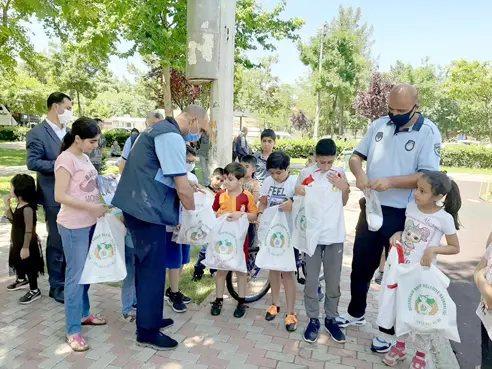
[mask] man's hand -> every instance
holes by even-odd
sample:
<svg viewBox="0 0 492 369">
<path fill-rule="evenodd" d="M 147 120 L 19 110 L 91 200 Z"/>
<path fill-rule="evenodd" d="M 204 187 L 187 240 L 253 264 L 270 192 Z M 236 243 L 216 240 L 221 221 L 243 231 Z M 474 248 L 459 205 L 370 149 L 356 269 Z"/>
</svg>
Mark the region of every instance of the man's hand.
<svg viewBox="0 0 492 369">
<path fill-rule="evenodd" d="M 432 247 L 430 247 L 426 249 L 423 256 L 421 260 L 421 265 L 426 267 L 430 267 L 435 257 L 434 248 Z"/>
<path fill-rule="evenodd" d="M 228 221 L 236 221 L 240 219 L 245 213 L 241 212 L 233 212 L 235 213 L 230 213 L 227 218 Z"/>
<path fill-rule="evenodd" d="M 282 211 L 287 212 L 291 212 L 292 210 L 293 201 L 289 198 L 286 201 L 281 204 L 280 203 L 279 209 Z"/>
<path fill-rule="evenodd" d="M 190 186 L 193 188 L 194 192 L 199 192 L 206 193 L 206 188 L 195 182 L 190 181 Z"/>
<path fill-rule="evenodd" d="M 401 242 L 402 236 L 402 232 L 396 232 L 390 239 L 390 244 L 391 246 L 395 246 L 397 242 Z"/>
<path fill-rule="evenodd" d="M 327 177 L 330 183 L 337 188 L 342 191 L 349 189 L 349 185 L 346 180 L 342 177 L 341 177 L 334 173 L 330 172 Z"/>
<path fill-rule="evenodd" d="M 363 191 L 367 188 L 368 188 L 370 183 L 368 178 L 367 175 L 368 174 L 362 173 L 361 175 L 356 178 L 356 186 L 359 190 Z"/>
<path fill-rule="evenodd" d="M 24 260 L 28 258 L 29 258 L 30 255 L 29 248 L 24 248 L 24 246 L 21 250 L 20 255 L 21 259 Z"/>
<path fill-rule="evenodd" d="M 305 191 L 305 186 L 301 185 L 296 185 L 295 190 L 295 195 L 298 196 L 305 196 L 306 192 Z"/>
<path fill-rule="evenodd" d="M 390 190 L 390 180 L 387 178 L 380 178 L 370 182 L 369 187 L 373 190 L 377 191 L 378 192 L 383 192 L 388 190 L 389 188 Z"/>
</svg>

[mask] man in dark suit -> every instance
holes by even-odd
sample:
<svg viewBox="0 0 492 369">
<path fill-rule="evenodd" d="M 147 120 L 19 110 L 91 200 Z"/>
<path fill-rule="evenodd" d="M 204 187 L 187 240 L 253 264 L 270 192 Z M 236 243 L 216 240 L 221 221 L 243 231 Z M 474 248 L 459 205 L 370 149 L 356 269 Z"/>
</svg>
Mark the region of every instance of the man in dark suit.
<svg viewBox="0 0 492 369">
<path fill-rule="evenodd" d="M 55 182 L 54 171 L 55 161 L 59 154 L 62 141 L 67 131 L 67 126 L 72 120 L 72 102 L 70 97 L 60 92 L 55 92 L 48 97 L 47 103 L 48 113 L 46 119 L 31 130 L 27 136 L 27 169 L 37 172 L 37 181 L 38 201 L 44 208 L 48 234 L 46 250 L 46 260 L 49 276 L 50 289 L 49 296 L 64 304 L 64 289 L 66 264 L 61 239 L 57 227 L 57 216 L 61 206 L 54 199 L 54 186 Z"/>
</svg>

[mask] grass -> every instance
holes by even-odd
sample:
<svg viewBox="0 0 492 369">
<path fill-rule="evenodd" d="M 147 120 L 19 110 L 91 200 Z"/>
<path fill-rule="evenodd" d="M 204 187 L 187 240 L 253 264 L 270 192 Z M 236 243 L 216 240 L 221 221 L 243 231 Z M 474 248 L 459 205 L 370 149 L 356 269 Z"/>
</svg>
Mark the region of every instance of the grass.
<svg viewBox="0 0 492 369">
<path fill-rule="evenodd" d="M 475 174 L 492 175 L 492 168 L 469 168 L 449 167 L 441 166 L 441 170 L 443 171 L 447 171 L 449 173 L 458 173 L 471 174 Z"/>
<path fill-rule="evenodd" d="M 0 149 L 0 167 L 21 166 L 26 164 L 26 150 L 6 149 Z"/>
</svg>

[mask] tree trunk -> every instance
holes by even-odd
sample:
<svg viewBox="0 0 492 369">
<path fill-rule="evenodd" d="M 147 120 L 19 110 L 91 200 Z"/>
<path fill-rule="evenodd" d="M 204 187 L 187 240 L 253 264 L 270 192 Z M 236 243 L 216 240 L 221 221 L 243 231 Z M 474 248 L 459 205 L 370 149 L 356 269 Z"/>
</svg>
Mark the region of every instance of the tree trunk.
<svg viewBox="0 0 492 369">
<path fill-rule="evenodd" d="M 335 116 L 336 118 L 336 113 L 337 101 L 338 95 L 335 95 L 335 97 L 333 101 L 332 109 L 332 113 L 331 132 L 331 138 L 333 139 L 335 132 L 335 127 L 336 121 Z"/>
<path fill-rule="evenodd" d="M 162 81 L 163 101 L 164 105 L 165 115 L 168 116 L 172 117 L 173 115 L 172 97 L 171 93 L 170 78 L 170 67 L 168 66 L 164 66 L 163 64 L 162 69 Z"/>
<path fill-rule="evenodd" d="M 344 132 L 344 124 L 343 119 L 344 115 L 343 106 L 341 103 L 339 106 L 339 135 L 342 136 L 343 136 Z"/>
<path fill-rule="evenodd" d="M 79 115 L 79 116 L 83 116 L 82 106 L 80 98 L 80 95 L 78 90 L 76 90 L 77 101 L 79 112 L 78 111 Z"/>
</svg>

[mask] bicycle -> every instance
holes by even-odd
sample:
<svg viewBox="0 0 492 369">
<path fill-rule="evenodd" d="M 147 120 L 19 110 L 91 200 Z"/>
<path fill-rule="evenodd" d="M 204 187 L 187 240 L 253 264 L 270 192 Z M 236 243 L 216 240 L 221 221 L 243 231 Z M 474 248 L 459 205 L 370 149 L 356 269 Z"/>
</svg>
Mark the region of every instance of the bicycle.
<svg viewBox="0 0 492 369">
<path fill-rule="evenodd" d="M 261 269 L 255 265 L 256 256 L 259 250 L 259 247 L 253 247 L 248 250 L 247 277 L 248 282 L 247 286 L 247 290 L 245 298 L 245 303 L 252 303 L 257 301 L 264 297 L 268 292 L 270 288 L 270 283 L 268 277 L 269 271 Z M 296 251 L 296 278 L 298 283 L 304 286 L 306 273 L 304 255 Z M 226 281 L 227 289 L 231 297 L 238 301 L 239 298 L 237 291 L 237 284 L 234 271 L 227 274 Z M 323 300 L 324 296 L 321 290 L 321 284 L 318 287 L 318 295 L 321 301 Z M 321 269 L 319 280 L 321 282 L 324 278 L 324 273 Z M 299 274 L 302 270 L 303 277 Z"/>
</svg>

